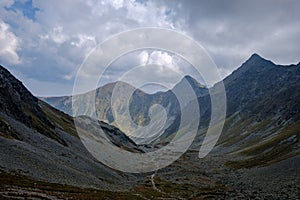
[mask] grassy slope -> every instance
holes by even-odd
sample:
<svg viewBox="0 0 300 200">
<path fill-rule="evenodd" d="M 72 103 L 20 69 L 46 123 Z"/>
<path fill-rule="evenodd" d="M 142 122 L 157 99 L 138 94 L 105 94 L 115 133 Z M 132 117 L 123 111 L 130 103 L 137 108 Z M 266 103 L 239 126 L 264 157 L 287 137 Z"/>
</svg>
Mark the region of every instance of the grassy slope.
<svg viewBox="0 0 300 200">
<path fill-rule="evenodd" d="M 77 136 L 76 127 L 75 129 L 73 118 L 66 114 L 48 105 L 47 103 L 40 101 L 39 104 L 46 115 L 48 119 L 50 119 L 56 126 L 57 127 L 70 134 L 74 136 L 79 137 Z"/>
<path fill-rule="evenodd" d="M 300 134 L 300 122 L 291 125 L 283 128 L 279 127 L 274 127 L 267 131 L 262 135 L 255 137 L 249 141 L 248 145 L 235 152 L 242 156 L 242 159 L 228 162 L 228 165 L 234 168 L 241 168 L 245 167 L 247 168 L 257 166 L 265 166 L 288 158 L 299 154 L 300 152 L 299 148 Z M 262 124 L 257 124 L 247 129 L 250 131 L 246 134 L 252 134 L 256 132 L 261 129 Z"/>
</svg>

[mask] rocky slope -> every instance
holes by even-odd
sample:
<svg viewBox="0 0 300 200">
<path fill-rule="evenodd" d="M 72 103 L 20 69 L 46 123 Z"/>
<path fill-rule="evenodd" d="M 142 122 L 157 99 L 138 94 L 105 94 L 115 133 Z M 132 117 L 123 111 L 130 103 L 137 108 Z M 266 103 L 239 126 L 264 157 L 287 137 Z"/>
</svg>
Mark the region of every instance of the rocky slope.
<svg viewBox="0 0 300 200">
<path fill-rule="evenodd" d="M 132 179 L 132 175 L 121 174 L 104 166 L 91 156 L 82 144 L 76 132 L 73 120 L 71 117 L 55 109 L 31 95 L 21 82 L 14 78 L 7 70 L 0 66 L 0 149 L 0 171 L 7 176 L 14 176 L 10 173 L 15 173 L 36 180 L 55 183 L 72 185 L 78 187 L 95 187 L 107 190 L 126 189 L 119 183 L 126 179 Z M 136 144 L 118 129 L 100 121 L 100 125 L 111 142 L 129 151 L 140 152 Z"/>
<path fill-rule="evenodd" d="M 300 134 L 299 130 L 300 120 L 300 64 L 284 66 L 275 64 L 270 61 L 266 60 L 255 53 L 238 69 L 224 80 L 227 96 L 227 117 L 225 127 L 219 143 L 231 150 L 246 155 L 242 162 L 233 163 L 235 167 L 248 166 L 264 165 L 291 157 L 300 153 L 299 142 L 300 144 Z"/>
</svg>

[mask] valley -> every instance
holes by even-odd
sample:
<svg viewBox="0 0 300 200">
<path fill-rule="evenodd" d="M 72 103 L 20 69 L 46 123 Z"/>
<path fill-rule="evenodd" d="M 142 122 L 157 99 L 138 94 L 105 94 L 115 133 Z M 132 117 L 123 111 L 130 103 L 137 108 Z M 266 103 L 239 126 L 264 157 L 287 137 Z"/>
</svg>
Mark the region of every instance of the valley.
<svg viewBox="0 0 300 200">
<path fill-rule="evenodd" d="M 14 77 L 4 67 L 0 67 L 0 176 L 0 198 L 39 199 L 186 199 L 300 199 L 300 177 L 299 173 L 300 159 L 300 64 L 287 66 L 277 65 L 255 54 L 224 80 L 227 98 L 227 113 L 223 132 L 212 152 L 204 158 L 199 159 L 198 155 L 211 115 L 208 89 L 189 76 L 185 77 L 195 91 L 201 112 L 201 120 L 196 138 L 187 152 L 169 166 L 154 172 L 141 174 L 120 172 L 104 165 L 94 158 L 85 148 L 80 140 L 75 127 L 73 117 L 80 117 L 84 120 L 90 120 L 84 112 L 72 117 L 72 104 L 71 97 L 35 98 L 21 82 Z M 125 133 L 133 127 L 128 126 L 114 127 L 114 117 L 111 112 L 110 101 L 114 82 L 100 87 L 97 91 L 96 107 L 99 121 L 92 121 L 89 125 L 93 128 L 99 124 L 111 142 L 126 151 L 138 153 L 155 150 L 169 143 L 178 129 L 177 123 L 180 116 L 178 102 L 171 91 L 148 94 L 136 89 L 130 106 L 131 116 L 137 124 L 144 125 L 148 123 L 149 108 L 156 103 L 166 108 L 168 119 L 166 131 L 157 139 L 138 141 Z M 131 86 L 124 83 L 124 88 Z"/>
</svg>

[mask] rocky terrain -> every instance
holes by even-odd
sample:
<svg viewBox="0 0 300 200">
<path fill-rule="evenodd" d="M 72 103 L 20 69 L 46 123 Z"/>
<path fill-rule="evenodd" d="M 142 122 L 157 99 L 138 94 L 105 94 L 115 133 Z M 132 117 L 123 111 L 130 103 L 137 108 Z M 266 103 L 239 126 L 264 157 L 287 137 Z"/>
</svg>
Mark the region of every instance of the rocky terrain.
<svg viewBox="0 0 300 200">
<path fill-rule="evenodd" d="M 37 199 L 300 199 L 300 176 L 299 172 L 300 162 L 300 90 L 300 64 L 287 66 L 277 65 L 254 54 L 235 71 L 224 80 L 227 97 L 227 114 L 224 129 L 217 145 L 207 157 L 199 160 L 198 153 L 210 116 L 209 95 L 206 88 L 190 77 L 185 77 L 193 87 L 198 97 L 202 120 L 196 139 L 188 151 L 175 162 L 169 166 L 152 173 L 142 174 L 123 173 L 105 166 L 92 157 L 83 146 L 77 134 L 72 117 L 56 109 L 58 109 L 70 114 L 71 97 L 42 98 L 56 108 L 36 98 L 16 79 L 4 68 L 0 66 L 0 158 L 0 198 Z M 150 95 L 138 90 L 131 101 L 132 117 L 140 124 L 147 123 L 148 109 L 155 103 L 159 103 L 168 108 L 168 116 L 172 118 L 171 128 L 163 136 L 163 141 L 168 142 L 173 135 L 179 115 L 176 101 L 170 91 Z M 110 112 L 110 97 L 114 84 L 109 84 L 98 89 L 97 104 L 98 118 L 103 119 L 100 125 L 111 142 L 131 152 L 143 152 L 146 144 L 138 145 L 121 131 L 123 127 L 114 127 Z M 152 141 L 146 145 L 156 147 L 163 144 Z M 124 83 L 124 87 L 133 87 L 128 85 Z M 81 116 L 83 120 L 87 117 Z"/>
<path fill-rule="evenodd" d="M 137 181 L 136 177 L 132 175 L 121 174 L 104 166 L 91 156 L 85 148 L 78 137 L 74 124 L 73 119 L 69 116 L 53 108 L 35 97 L 25 88 L 21 82 L 16 79 L 5 69 L 1 65 L 0 70 L 0 89 L 1 93 L 0 98 L 1 103 L 0 116 L 0 139 L 1 153 L 0 167 L 1 173 L 6 180 L 1 181 L 1 188 L 7 188 L 6 181 L 14 181 L 19 182 L 12 177 L 21 177 L 20 182 L 25 177 L 29 177 L 34 180 L 71 185 L 78 187 L 85 187 L 96 188 L 106 190 L 113 190 L 128 189 L 122 183 L 125 179 L 127 184 Z M 102 122 L 99 122 L 108 137 L 114 143 L 130 151 L 138 151 L 137 146 L 129 138 L 116 128 Z"/>
</svg>

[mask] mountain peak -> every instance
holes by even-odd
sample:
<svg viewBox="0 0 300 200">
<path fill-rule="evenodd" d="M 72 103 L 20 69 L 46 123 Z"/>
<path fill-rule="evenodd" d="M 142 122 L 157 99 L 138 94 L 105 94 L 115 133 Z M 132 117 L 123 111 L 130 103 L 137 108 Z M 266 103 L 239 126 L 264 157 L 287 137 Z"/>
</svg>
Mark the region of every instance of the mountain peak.
<svg viewBox="0 0 300 200">
<path fill-rule="evenodd" d="M 256 77 L 258 72 L 259 73 L 266 70 L 269 70 L 275 66 L 276 66 L 274 63 L 269 60 L 267 60 L 256 53 L 254 53 L 237 69 L 233 71 L 231 75 L 225 78 L 224 81 L 227 82 L 233 81 L 239 78 L 244 74 L 247 73 L 247 76 L 249 76 L 249 73 L 254 74 L 255 74 Z"/>
<path fill-rule="evenodd" d="M 253 59 L 254 58 L 258 58 L 263 59 L 259 54 L 255 53 L 254 53 L 249 57 Z"/>
<path fill-rule="evenodd" d="M 185 75 L 181 80 L 181 81 L 174 86 L 173 90 L 179 89 L 180 90 L 181 90 L 183 85 L 184 85 L 184 81 L 187 81 L 193 89 L 195 92 L 197 96 L 202 96 L 207 94 L 208 92 L 208 90 L 206 86 L 198 82 L 196 79 L 189 75 Z"/>
<path fill-rule="evenodd" d="M 197 86 L 203 88 L 206 86 L 204 85 L 203 85 L 196 80 L 196 79 L 189 75 L 185 75 L 183 79 L 187 80 L 192 86 L 193 87 Z"/>
<path fill-rule="evenodd" d="M 270 64 L 273 64 L 271 61 L 266 59 L 262 57 L 256 53 L 252 54 L 248 60 L 247 59 L 245 63 L 254 64 L 268 64 L 266 63 Z"/>
<path fill-rule="evenodd" d="M 235 70 L 235 72 L 243 73 L 243 72 L 251 70 L 252 71 L 256 71 L 256 72 L 269 69 L 271 67 L 275 66 L 275 64 L 269 60 L 267 60 L 256 53 L 254 53 L 245 61 L 239 69 Z"/>
</svg>

